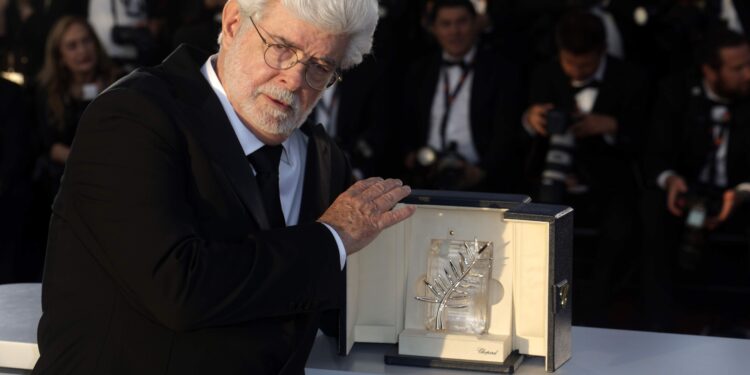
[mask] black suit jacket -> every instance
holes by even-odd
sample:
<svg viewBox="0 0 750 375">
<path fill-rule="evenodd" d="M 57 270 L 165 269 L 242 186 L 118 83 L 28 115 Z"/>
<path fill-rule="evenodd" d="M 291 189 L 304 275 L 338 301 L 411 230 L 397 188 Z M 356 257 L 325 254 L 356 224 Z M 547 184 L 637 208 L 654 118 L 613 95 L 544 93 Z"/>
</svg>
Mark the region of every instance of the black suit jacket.
<svg viewBox="0 0 750 375">
<path fill-rule="evenodd" d="M 43 316 L 39 324 L 38 339 L 41 356 L 33 373 L 38 374 L 250 374 L 301 373 L 317 329 L 319 312 L 337 306 L 342 281 L 337 246 L 329 230 L 314 221 L 351 182 L 350 170 L 345 158 L 320 127 L 307 127 L 308 145 L 302 208 L 298 226 L 270 230 L 255 180 L 241 147 L 215 94 L 199 71 L 208 55 L 181 46 L 157 68 L 136 70 L 99 96 L 90 106 L 81 121 L 59 193 L 53 206 L 43 285 Z"/>
<path fill-rule="evenodd" d="M 659 174 L 667 170 L 672 170 L 684 178 L 688 184 L 698 183 L 700 174 L 713 147 L 712 131 L 713 123 L 710 118 L 711 104 L 706 98 L 701 77 L 698 72 L 691 71 L 685 73 L 675 74 L 664 79 L 660 84 L 659 93 L 653 113 L 644 162 L 647 182 L 654 187 Z M 729 106 L 731 117 L 729 128 L 729 142 L 727 150 L 727 177 L 730 188 L 744 182 L 750 182 L 750 101 L 746 98 Z"/>
<path fill-rule="evenodd" d="M 516 158 L 519 154 L 521 136 L 519 132 L 524 93 L 521 74 L 517 66 L 501 56 L 493 49 L 488 46 L 478 45 L 472 70 L 473 75 L 470 99 L 470 122 L 472 138 L 480 159 L 479 164 L 488 174 L 489 189 L 506 192 L 516 190 L 514 184 L 520 175 L 521 158 Z M 441 53 L 436 53 L 420 59 L 412 65 L 407 76 L 403 99 L 402 118 L 398 131 L 393 132 L 404 138 L 404 147 L 403 154 L 414 151 L 427 144 L 430 128 L 430 118 L 435 91 L 443 88 L 439 86 L 441 74 Z"/>
<path fill-rule="evenodd" d="M 635 158 L 640 148 L 640 133 L 645 119 L 647 99 L 644 76 L 640 71 L 613 57 L 607 57 L 606 67 L 599 91 L 591 113 L 613 116 L 618 121 L 618 129 L 613 146 L 606 142 L 603 136 L 595 136 L 577 139 L 574 155 L 574 162 L 582 176 L 590 186 L 606 188 L 633 187 L 635 175 L 634 166 Z M 530 92 L 530 104 L 551 103 L 557 108 L 569 113 L 576 112 L 575 93 L 570 83 L 570 79 L 565 75 L 558 61 L 553 61 L 542 66 L 533 74 Z M 527 168 L 528 177 L 533 181 L 539 179 L 545 166 L 545 160 L 549 145 L 549 137 L 534 136 Z"/>
</svg>

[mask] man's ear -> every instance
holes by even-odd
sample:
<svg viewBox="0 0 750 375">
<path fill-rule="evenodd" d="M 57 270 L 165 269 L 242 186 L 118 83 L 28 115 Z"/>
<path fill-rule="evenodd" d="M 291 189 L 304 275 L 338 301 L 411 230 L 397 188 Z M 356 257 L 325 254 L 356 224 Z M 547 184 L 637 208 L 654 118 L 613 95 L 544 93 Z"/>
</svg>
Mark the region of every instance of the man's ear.
<svg viewBox="0 0 750 375">
<path fill-rule="evenodd" d="M 717 70 L 716 70 L 708 64 L 702 64 L 701 66 L 701 70 L 704 78 L 711 84 L 717 82 L 719 78 L 719 74 Z"/>
<path fill-rule="evenodd" d="M 221 28 L 222 36 L 222 47 L 227 44 L 231 44 L 235 39 L 239 32 L 242 20 L 242 14 L 236 1 L 229 0 L 225 5 L 222 12 L 222 24 Z"/>
</svg>

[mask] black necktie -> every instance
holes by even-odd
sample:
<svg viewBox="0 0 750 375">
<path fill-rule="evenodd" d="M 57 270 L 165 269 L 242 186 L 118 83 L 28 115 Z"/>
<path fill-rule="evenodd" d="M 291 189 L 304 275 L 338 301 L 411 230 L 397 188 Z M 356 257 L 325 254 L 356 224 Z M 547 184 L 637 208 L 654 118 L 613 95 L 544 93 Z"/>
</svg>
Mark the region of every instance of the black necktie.
<svg viewBox="0 0 750 375">
<path fill-rule="evenodd" d="M 265 208 L 271 228 L 280 228 L 285 227 L 285 220 L 280 201 L 279 182 L 279 173 L 278 171 L 283 145 L 265 145 L 249 155 L 248 159 L 256 171 L 256 177 L 262 196 Z"/>
</svg>

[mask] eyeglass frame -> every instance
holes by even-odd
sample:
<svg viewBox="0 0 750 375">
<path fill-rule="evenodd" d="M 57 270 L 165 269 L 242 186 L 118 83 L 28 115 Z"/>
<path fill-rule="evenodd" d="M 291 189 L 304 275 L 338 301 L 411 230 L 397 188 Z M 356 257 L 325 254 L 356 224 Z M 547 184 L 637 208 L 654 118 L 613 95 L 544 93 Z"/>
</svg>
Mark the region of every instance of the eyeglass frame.
<svg viewBox="0 0 750 375">
<path fill-rule="evenodd" d="M 309 88 L 319 91 L 323 91 L 337 83 L 343 80 L 338 68 L 334 68 L 332 77 L 326 85 L 322 88 L 317 88 L 310 84 L 308 77 L 309 68 L 311 64 L 321 66 L 323 65 L 309 61 L 312 59 L 308 57 L 307 61 L 302 61 L 299 56 L 300 49 L 289 45 L 278 43 L 269 43 L 260 32 L 258 27 L 252 18 L 248 16 L 249 19 L 265 47 L 263 54 L 263 58 L 266 65 L 273 69 L 280 70 L 287 70 L 292 68 L 299 63 L 305 65 L 305 82 Z M 295 57 L 295 62 L 284 68 L 273 66 L 267 61 L 266 56 L 271 47 L 281 47 L 292 51 Z"/>
</svg>

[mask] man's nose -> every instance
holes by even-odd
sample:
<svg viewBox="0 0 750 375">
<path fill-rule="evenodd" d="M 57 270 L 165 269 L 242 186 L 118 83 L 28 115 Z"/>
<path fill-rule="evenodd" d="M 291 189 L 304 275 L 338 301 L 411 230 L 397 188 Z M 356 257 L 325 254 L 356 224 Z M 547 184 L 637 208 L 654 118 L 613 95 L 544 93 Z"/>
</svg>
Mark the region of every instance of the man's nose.
<svg viewBox="0 0 750 375">
<path fill-rule="evenodd" d="M 286 89 L 293 92 L 301 88 L 306 84 L 305 82 L 306 66 L 301 63 L 297 63 L 296 65 L 286 70 L 282 70 L 280 74 L 280 78 L 282 83 Z"/>
</svg>

